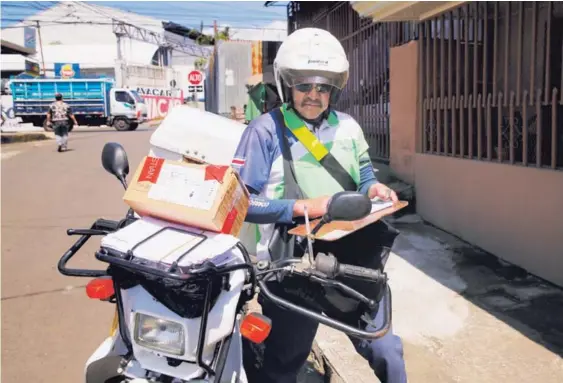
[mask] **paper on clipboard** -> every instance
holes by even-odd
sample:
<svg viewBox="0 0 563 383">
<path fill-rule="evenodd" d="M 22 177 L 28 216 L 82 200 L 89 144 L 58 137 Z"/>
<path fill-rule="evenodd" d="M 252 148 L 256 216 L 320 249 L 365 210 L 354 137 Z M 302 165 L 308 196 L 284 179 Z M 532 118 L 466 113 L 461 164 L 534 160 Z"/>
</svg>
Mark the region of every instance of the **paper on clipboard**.
<svg viewBox="0 0 563 383">
<path fill-rule="evenodd" d="M 378 211 L 385 209 L 394 205 L 395 204 L 391 201 L 385 201 L 378 198 L 376 198 L 371 200 L 372 202 L 371 214 L 372 214 Z"/>
<path fill-rule="evenodd" d="M 371 213 L 365 218 L 355 221 L 333 221 L 323 226 L 314 236 L 313 238 L 328 241 L 334 241 L 379 220 L 380 219 L 408 206 L 408 202 L 406 201 L 391 202 L 381 201 L 374 201 L 376 202 L 372 207 Z M 290 230 L 288 234 L 299 236 L 307 236 L 307 231 L 304 225 L 298 225 L 298 226 Z M 312 228 L 316 227 L 320 220 L 318 219 L 310 223 Z"/>
</svg>

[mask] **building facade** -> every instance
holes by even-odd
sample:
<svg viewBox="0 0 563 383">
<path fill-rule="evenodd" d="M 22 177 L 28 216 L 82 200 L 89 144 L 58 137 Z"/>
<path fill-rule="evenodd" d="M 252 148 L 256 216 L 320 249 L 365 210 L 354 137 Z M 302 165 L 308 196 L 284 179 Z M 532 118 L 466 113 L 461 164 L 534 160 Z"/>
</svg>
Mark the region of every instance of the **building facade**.
<svg viewBox="0 0 563 383">
<path fill-rule="evenodd" d="M 361 124 L 371 145 L 374 160 L 387 159 L 394 173 L 415 186 L 418 213 L 426 220 L 495 255 L 563 287 L 563 98 L 562 87 L 563 5 L 557 2 L 411 2 L 407 3 L 375 2 L 325 2 L 313 3 L 291 2 L 288 12 L 290 30 L 311 25 L 329 30 L 341 40 L 348 54 L 351 66 L 348 90 L 341 101 L 341 108 L 354 116 Z"/>
</svg>

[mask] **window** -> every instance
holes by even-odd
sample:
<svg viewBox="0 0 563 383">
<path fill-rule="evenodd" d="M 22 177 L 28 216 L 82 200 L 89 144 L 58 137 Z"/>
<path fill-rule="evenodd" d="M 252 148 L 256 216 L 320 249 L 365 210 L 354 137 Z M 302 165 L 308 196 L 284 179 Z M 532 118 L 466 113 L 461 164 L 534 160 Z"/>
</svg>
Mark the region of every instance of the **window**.
<svg viewBox="0 0 563 383">
<path fill-rule="evenodd" d="M 133 104 L 136 102 L 134 100 L 127 92 L 123 91 L 116 91 L 115 94 L 116 101 L 121 102 L 123 102 Z"/>
<path fill-rule="evenodd" d="M 131 93 L 133 96 L 136 102 L 141 103 L 141 104 L 144 103 L 144 99 L 135 91 L 131 91 Z"/>
</svg>

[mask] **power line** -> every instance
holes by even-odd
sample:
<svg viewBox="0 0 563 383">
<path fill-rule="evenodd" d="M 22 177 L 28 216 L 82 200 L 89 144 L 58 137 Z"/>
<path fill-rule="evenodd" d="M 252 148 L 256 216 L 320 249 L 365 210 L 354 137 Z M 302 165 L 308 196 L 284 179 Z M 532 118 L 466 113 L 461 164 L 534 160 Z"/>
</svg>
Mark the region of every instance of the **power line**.
<svg viewBox="0 0 563 383">
<path fill-rule="evenodd" d="M 153 10 L 137 8 L 133 10 L 128 8 L 112 8 L 111 10 L 121 13 L 121 15 L 115 14 L 106 14 L 104 7 L 94 6 L 80 2 L 71 2 L 74 7 L 92 11 L 95 9 L 96 14 L 101 14 L 110 18 L 117 18 L 129 16 L 128 13 L 132 16 L 138 16 L 164 18 L 171 20 L 179 20 L 186 21 L 190 24 L 199 24 L 202 19 L 217 19 L 217 13 L 208 11 L 206 12 L 200 12 L 196 15 L 184 15 L 180 13 L 168 10 Z M 272 21 L 285 21 L 285 18 L 282 18 L 278 15 L 253 15 L 252 20 L 259 22 Z M 46 7 L 39 8 L 37 4 L 24 5 L 18 4 L 11 4 L 18 6 L 15 8 L 26 9 L 32 9 L 45 10 L 50 8 Z M 229 9 L 230 15 L 239 14 L 246 12 L 245 10 L 239 8 Z M 232 26 L 237 26 L 242 27 L 240 21 L 229 21 L 227 22 Z M 20 13 L 10 12 L 11 16 L 24 17 L 29 16 Z M 223 5 L 210 3 L 206 5 L 218 6 L 225 8 Z M 183 8 L 175 4 L 174 8 L 183 10 Z M 262 29 L 257 24 L 252 26 Z M 138 6 L 142 6 L 144 3 L 138 3 Z"/>
<path fill-rule="evenodd" d="M 67 25 L 78 25 L 82 24 L 89 25 L 113 25 L 113 22 L 89 21 L 65 21 L 51 20 L 21 19 L 2 19 L 2 21 L 12 21 L 24 23 L 36 22 L 39 21 L 42 27 L 48 26 Z M 218 28 L 223 29 L 227 27 L 236 32 L 238 29 L 261 30 L 284 31 L 287 29 L 282 28 L 260 27 L 250 26 L 217 25 Z M 3 27 L 2 29 L 21 28 L 35 25 L 30 24 L 28 25 L 19 25 Z M 156 27 L 156 24 L 152 24 L 134 23 L 138 26 L 147 26 Z M 203 24 L 203 27 L 212 28 L 215 26 L 208 24 Z M 189 29 L 199 30 L 199 27 L 193 27 Z"/>
</svg>

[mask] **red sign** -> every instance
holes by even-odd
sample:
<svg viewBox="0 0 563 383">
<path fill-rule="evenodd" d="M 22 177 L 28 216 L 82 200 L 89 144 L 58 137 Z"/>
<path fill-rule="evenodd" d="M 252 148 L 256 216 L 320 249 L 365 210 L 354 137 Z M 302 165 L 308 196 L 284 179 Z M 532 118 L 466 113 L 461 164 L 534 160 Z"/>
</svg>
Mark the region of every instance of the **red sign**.
<svg viewBox="0 0 563 383">
<path fill-rule="evenodd" d="M 137 91 L 144 100 L 148 110 L 148 119 L 151 120 L 164 118 L 170 109 L 177 105 L 181 105 L 183 102 L 183 92 L 182 92 L 174 97 L 173 93 L 170 89 L 156 88 L 148 88 L 138 87 Z"/>
<path fill-rule="evenodd" d="M 147 181 L 155 184 L 157 180 L 163 164 L 165 160 L 161 158 L 147 157 L 140 175 L 138 181 L 138 182 L 142 182 Z"/>
<path fill-rule="evenodd" d="M 192 85 L 196 86 L 201 84 L 203 80 L 203 76 L 202 72 L 195 70 L 193 71 L 191 71 L 188 75 L 188 82 Z"/>
</svg>

